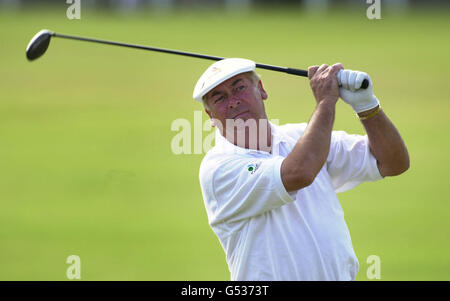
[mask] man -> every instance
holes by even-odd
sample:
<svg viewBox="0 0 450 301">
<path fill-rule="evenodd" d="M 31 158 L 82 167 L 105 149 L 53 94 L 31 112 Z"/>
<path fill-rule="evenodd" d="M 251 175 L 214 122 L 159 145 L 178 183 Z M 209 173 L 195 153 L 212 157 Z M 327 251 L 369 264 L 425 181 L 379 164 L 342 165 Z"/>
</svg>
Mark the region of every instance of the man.
<svg viewBox="0 0 450 301">
<path fill-rule="evenodd" d="M 409 156 L 400 134 L 380 107 L 378 99 L 373 95 L 372 82 L 366 73 L 342 69 L 342 64 L 313 66 L 308 69 L 310 84 L 317 104 L 309 122 L 277 126 L 267 121 L 264 102 L 269 97 L 255 71 L 255 63 L 249 60 L 235 58 L 219 61 L 210 66 L 200 78 L 194 90 L 194 99 L 202 102 L 213 126 L 217 127 L 215 145 L 205 156 L 200 167 L 200 182 L 209 222 L 224 249 L 232 280 L 354 280 L 358 270 L 358 265 L 347 226 L 336 193 L 348 190 L 365 181 L 375 181 L 387 176 L 399 175 L 409 168 Z M 339 131 L 332 131 L 335 114 L 335 106 L 339 97 L 352 106 L 366 130 L 367 136 L 350 135 Z M 359 89 L 365 78 L 370 83 L 368 89 Z"/>
</svg>

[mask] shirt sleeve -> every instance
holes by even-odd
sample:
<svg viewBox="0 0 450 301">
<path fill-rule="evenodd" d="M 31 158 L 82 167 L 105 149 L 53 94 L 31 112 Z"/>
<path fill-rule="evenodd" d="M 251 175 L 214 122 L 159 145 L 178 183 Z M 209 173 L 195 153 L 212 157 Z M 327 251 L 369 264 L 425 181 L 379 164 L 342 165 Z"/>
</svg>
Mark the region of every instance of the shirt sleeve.
<svg viewBox="0 0 450 301">
<path fill-rule="evenodd" d="M 286 190 L 281 179 L 281 165 L 284 159 L 281 155 L 268 158 L 236 157 L 224 161 L 215 168 L 209 163 L 203 166 L 200 171 L 200 178 L 204 200 L 208 213 L 210 224 L 231 223 L 250 218 L 261 214 L 290 202 L 294 201 L 291 196 Z"/>
<path fill-rule="evenodd" d="M 330 176 L 333 187 L 337 193 L 346 191 L 355 187 L 365 181 L 374 181 L 382 179 L 377 166 L 377 162 L 370 150 L 367 136 L 354 135 L 350 135 L 342 131 L 334 131 L 332 135 L 329 155 L 327 159 L 327 170 Z"/>
</svg>

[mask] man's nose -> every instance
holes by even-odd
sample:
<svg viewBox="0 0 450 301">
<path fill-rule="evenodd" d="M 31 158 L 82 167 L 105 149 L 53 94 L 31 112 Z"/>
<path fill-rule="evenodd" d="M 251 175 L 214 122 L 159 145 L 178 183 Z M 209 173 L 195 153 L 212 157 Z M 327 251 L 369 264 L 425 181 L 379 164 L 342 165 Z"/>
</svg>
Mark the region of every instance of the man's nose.
<svg viewBox="0 0 450 301">
<path fill-rule="evenodd" d="M 230 99 L 228 106 L 229 104 L 229 108 L 233 108 L 240 104 L 240 99 L 238 97 L 234 96 L 233 95 Z"/>
</svg>

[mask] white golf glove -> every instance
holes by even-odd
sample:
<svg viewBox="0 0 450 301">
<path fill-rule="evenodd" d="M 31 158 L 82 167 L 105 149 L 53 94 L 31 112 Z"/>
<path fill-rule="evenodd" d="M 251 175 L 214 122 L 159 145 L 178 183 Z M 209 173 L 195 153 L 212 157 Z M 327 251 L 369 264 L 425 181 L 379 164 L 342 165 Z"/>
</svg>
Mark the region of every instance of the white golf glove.
<svg viewBox="0 0 450 301">
<path fill-rule="evenodd" d="M 352 106 L 353 110 L 358 113 L 372 109 L 379 105 L 379 101 L 373 93 L 373 89 L 372 82 L 368 74 L 362 72 L 345 69 L 339 71 L 337 75 L 338 82 L 341 87 L 339 90 L 342 100 Z M 365 89 L 360 89 L 362 83 L 366 78 L 369 82 L 369 86 Z"/>
</svg>

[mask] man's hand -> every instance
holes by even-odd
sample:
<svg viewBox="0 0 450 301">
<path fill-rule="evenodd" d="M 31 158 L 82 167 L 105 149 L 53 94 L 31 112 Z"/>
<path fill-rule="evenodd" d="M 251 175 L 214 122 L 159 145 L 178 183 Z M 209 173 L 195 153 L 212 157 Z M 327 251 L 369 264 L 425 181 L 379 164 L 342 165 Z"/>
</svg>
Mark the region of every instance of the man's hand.
<svg viewBox="0 0 450 301">
<path fill-rule="evenodd" d="M 311 184 L 324 165 L 328 156 L 335 113 L 335 105 L 339 97 L 339 90 L 337 78 L 337 73 L 344 67 L 340 64 L 336 64 L 332 66 L 323 65 L 319 66 L 313 66 L 308 69 L 308 74 L 313 92 L 317 102 L 317 105 L 305 131 L 289 155 L 284 160 L 281 167 L 281 176 L 283 184 L 287 191 L 295 191 Z"/>
<path fill-rule="evenodd" d="M 356 113 L 360 113 L 374 108 L 378 106 L 379 102 L 373 93 L 373 86 L 369 75 L 363 72 L 350 70 L 340 70 L 337 76 L 338 82 L 341 87 L 339 90 L 340 96 L 344 102 L 350 104 Z M 369 86 L 365 89 L 360 89 L 362 83 L 365 79 L 369 81 Z"/>
<path fill-rule="evenodd" d="M 312 66 L 308 68 L 308 77 L 310 80 L 310 85 L 316 100 L 318 104 L 323 101 L 329 101 L 335 104 L 339 97 L 339 89 L 337 76 L 338 72 L 345 68 L 339 63 L 330 66 L 323 64 L 320 66 Z"/>
</svg>

